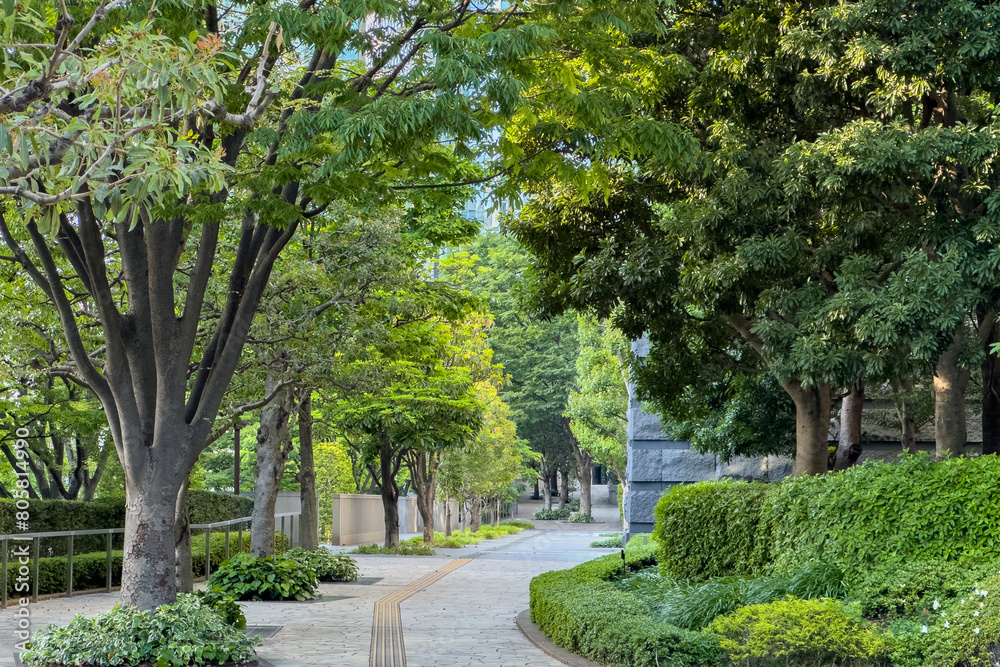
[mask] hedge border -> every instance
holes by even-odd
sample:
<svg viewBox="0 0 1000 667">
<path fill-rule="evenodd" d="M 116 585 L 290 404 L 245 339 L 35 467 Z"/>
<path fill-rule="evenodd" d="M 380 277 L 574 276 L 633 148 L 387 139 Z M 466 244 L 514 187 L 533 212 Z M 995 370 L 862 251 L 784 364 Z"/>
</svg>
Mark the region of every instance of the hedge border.
<svg viewBox="0 0 1000 667">
<path fill-rule="evenodd" d="M 625 572 L 654 564 L 654 542 L 643 546 L 633 538 L 624 552 L 608 555 L 565 570 L 548 572 L 534 578 L 530 585 L 530 619 L 556 644 L 576 654 L 610 667 L 653 667 L 671 665 L 690 667 L 716 667 L 721 663 L 722 655 L 717 636 L 708 633 L 687 631 L 656 620 L 647 604 L 637 596 L 615 587 L 609 580 Z"/>
</svg>

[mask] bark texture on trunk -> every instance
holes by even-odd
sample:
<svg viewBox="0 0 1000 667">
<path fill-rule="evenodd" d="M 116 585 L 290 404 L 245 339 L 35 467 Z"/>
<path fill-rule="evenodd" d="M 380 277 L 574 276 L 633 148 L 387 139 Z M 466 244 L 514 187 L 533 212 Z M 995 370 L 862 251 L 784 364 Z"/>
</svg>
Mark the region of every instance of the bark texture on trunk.
<svg viewBox="0 0 1000 667">
<path fill-rule="evenodd" d="M 126 485 L 126 507 L 124 553 L 121 594 L 124 604 L 142 609 L 151 609 L 177 597 L 177 574 L 175 552 L 175 516 L 177 499 L 180 489 L 180 483 L 148 481 L 141 493 L 128 479 Z"/>
<path fill-rule="evenodd" d="M 257 471 L 252 515 L 250 553 L 259 556 L 272 556 L 275 551 L 275 505 L 288 456 L 293 448 L 289 434 L 290 419 L 294 406 L 294 394 L 289 386 L 278 391 L 273 401 L 263 408 L 257 438 Z M 265 395 L 269 396 L 274 393 L 280 382 L 280 374 L 270 374 L 265 383 Z"/>
<path fill-rule="evenodd" d="M 440 463 L 440 452 L 433 452 L 412 450 L 406 454 L 407 465 L 415 494 L 417 507 L 423 523 L 423 540 L 425 544 L 432 544 L 434 539 L 434 504 L 436 496 L 437 474 Z"/>
<path fill-rule="evenodd" d="M 895 395 L 893 401 L 900 424 L 900 441 L 904 453 L 911 454 L 916 454 L 918 450 L 915 437 L 916 430 L 912 402 L 910 395 L 913 389 L 909 376 L 905 375 L 892 382 L 892 388 Z"/>
<path fill-rule="evenodd" d="M 470 527 L 472 532 L 477 532 L 480 528 L 481 524 L 482 506 L 482 498 L 477 495 L 473 495 L 470 507 Z"/>
<path fill-rule="evenodd" d="M 1000 454 L 1000 357 L 991 352 L 991 348 L 994 343 L 1000 342 L 1000 329 L 994 321 L 985 337 L 984 346 L 985 357 L 981 365 L 983 389 L 982 404 L 982 451 L 983 455 L 994 454 Z"/>
<path fill-rule="evenodd" d="M 796 454 L 793 470 L 794 477 L 827 473 L 829 456 L 829 439 L 831 400 L 831 385 L 803 387 L 800 381 L 793 379 L 781 383 L 796 405 Z"/>
<path fill-rule="evenodd" d="M 848 393 L 842 400 L 840 420 L 840 429 L 838 446 L 836 452 L 835 470 L 844 470 L 854 465 L 863 451 L 860 444 L 861 438 L 862 420 L 865 391 L 863 381 L 858 381 L 851 386 Z"/>
<path fill-rule="evenodd" d="M 580 513 L 592 516 L 592 498 L 593 460 L 589 453 L 582 449 L 578 440 L 571 431 L 569 418 L 564 417 L 564 427 L 569 439 L 575 460 L 577 476 L 580 487 Z"/>
<path fill-rule="evenodd" d="M 300 545 L 307 550 L 315 550 L 319 548 L 319 527 L 318 504 L 314 458 L 311 390 L 307 390 L 300 401 L 298 411 L 299 443 L 300 469 L 299 475 L 301 508 L 300 525 Z"/>
<path fill-rule="evenodd" d="M 384 547 L 389 548 L 397 548 L 399 544 L 399 489 L 396 479 L 397 470 L 393 465 L 395 457 L 388 432 L 383 430 L 380 434 L 379 476 L 384 515 L 385 537 Z"/>
<path fill-rule="evenodd" d="M 446 537 L 450 537 L 452 534 L 452 516 L 451 499 L 446 497 L 445 502 L 445 518 L 444 533 Z"/>
<path fill-rule="evenodd" d="M 569 503 L 569 472 L 565 466 L 559 469 L 560 495 L 560 502 L 559 507 L 563 508 Z"/>
<path fill-rule="evenodd" d="M 552 510 L 552 498 L 551 477 L 549 469 L 544 458 L 540 463 L 540 474 L 539 478 L 542 484 L 543 506 L 545 510 Z"/>
<path fill-rule="evenodd" d="M 190 515 L 187 499 L 187 493 L 190 481 L 186 481 L 182 487 L 177 497 L 175 508 L 175 551 L 178 593 L 193 593 L 193 570 L 191 546 Z"/>
<path fill-rule="evenodd" d="M 970 377 L 969 370 L 958 365 L 963 341 L 963 328 L 959 327 L 954 334 L 952 342 L 939 357 L 933 380 L 935 411 L 935 458 L 941 460 L 954 456 L 964 456 L 967 438 L 965 394 Z"/>
</svg>

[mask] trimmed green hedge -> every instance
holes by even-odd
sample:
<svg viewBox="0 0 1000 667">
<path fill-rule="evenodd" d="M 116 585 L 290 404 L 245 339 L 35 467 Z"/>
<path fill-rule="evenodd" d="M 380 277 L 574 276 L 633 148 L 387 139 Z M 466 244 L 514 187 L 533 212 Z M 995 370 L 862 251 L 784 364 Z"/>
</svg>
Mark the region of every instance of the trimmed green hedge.
<svg viewBox="0 0 1000 667">
<path fill-rule="evenodd" d="M 895 463 L 869 463 L 826 475 L 795 478 L 772 484 L 716 481 L 673 487 L 661 498 L 656 509 L 656 534 L 660 544 L 658 559 L 664 571 L 676 577 L 689 578 L 796 571 L 815 559 L 833 563 L 850 572 L 910 560 L 952 560 L 964 557 L 990 560 L 1000 558 L 1000 513 L 994 512 L 996 498 L 1000 496 L 1000 455 L 933 462 L 923 453 Z"/>
<path fill-rule="evenodd" d="M 29 500 L 30 532 L 46 532 L 119 528 L 125 525 L 125 496 L 112 496 L 91 501 Z M 204 491 L 191 491 L 187 494 L 192 524 L 210 523 L 250 516 L 253 506 L 252 498 Z M 15 501 L 10 499 L 0 499 L 0 534 L 14 534 L 22 531 L 17 530 Z M 105 549 L 105 535 L 79 536 L 74 538 L 74 549 L 76 553 L 96 552 Z M 46 555 L 58 556 L 67 554 L 67 538 L 50 538 L 41 541 L 41 552 Z M 121 547 L 122 536 L 115 536 L 115 546 Z"/>
<path fill-rule="evenodd" d="M 667 491 L 655 508 L 654 539 L 659 546 L 658 560 L 666 575 L 684 579 L 692 579 L 727 576 L 753 576 L 763 573 L 771 562 L 770 531 L 763 513 L 776 489 L 776 485 L 719 480 L 690 485 L 677 485 Z"/>
<path fill-rule="evenodd" d="M 653 563 L 652 546 L 635 549 L 630 542 L 624 563 L 621 554 L 612 554 L 566 570 L 548 572 L 534 578 L 530 585 L 530 605 L 532 620 L 556 643 L 573 652 L 611 667 L 651 667 L 671 665 L 690 667 L 715 667 L 720 664 L 722 655 L 717 637 L 708 633 L 687 631 L 655 620 L 648 605 L 636 595 L 616 588 L 609 580 L 628 569 L 636 569 Z"/>
<path fill-rule="evenodd" d="M 73 591 L 103 588 L 106 584 L 106 551 L 75 554 L 73 560 Z M 66 590 L 66 567 L 67 559 L 63 557 L 44 557 L 39 559 L 39 594 L 62 593 Z M 204 538 L 193 537 L 192 550 L 192 570 L 196 578 L 204 576 L 205 568 L 205 555 Z M 211 561 L 213 572 L 225 559 L 225 535 L 221 533 L 213 533 L 210 538 L 211 546 Z M 119 585 L 121 581 L 123 551 L 117 550 L 112 552 L 112 575 L 113 585 Z M 8 564 L 8 594 L 11 598 L 25 596 L 24 592 L 15 593 L 16 561 Z M 230 537 L 230 556 L 238 552 L 239 541 L 237 532 L 231 532 Z M 289 545 L 287 537 L 283 537 L 280 533 L 276 533 L 276 545 L 279 550 L 287 549 Z M 244 530 L 242 552 L 250 551 L 250 533 Z"/>
</svg>

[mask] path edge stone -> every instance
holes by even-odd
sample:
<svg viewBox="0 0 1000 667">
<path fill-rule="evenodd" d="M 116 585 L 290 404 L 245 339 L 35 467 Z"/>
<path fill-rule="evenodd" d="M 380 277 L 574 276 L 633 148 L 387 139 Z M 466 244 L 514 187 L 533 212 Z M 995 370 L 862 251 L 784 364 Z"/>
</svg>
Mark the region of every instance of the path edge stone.
<svg viewBox="0 0 1000 667">
<path fill-rule="evenodd" d="M 602 665 L 568 651 L 552 642 L 538 627 L 531 619 L 530 610 L 524 610 L 515 617 L 515 622 L 518 628 L 527 639 L 544 653 L 570 667 L 603 667 Z"/>
</svg>

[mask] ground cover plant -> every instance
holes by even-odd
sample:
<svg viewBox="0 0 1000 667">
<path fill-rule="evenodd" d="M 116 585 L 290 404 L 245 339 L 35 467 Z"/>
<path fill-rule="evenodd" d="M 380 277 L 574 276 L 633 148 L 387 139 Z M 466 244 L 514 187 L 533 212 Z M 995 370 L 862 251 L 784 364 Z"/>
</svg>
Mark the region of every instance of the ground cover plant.
<svg viewBox="0 0 1000 667">
<path fill-rule="evenodd" d="M 589 544 L 591 548 L 612 548 L 619 549 L 623 547 L 623 535 L 615 533 L 617 534 L 601 534 L 602 539 L 593 541 Z"/>
<path fill-rule="evenodd" d="M 591 514 L 587 513 L 577 512 L 571 515 L 568 520 L 572 523 L 591 523 L 595 521 Z"/>
<path fill-rule="evenodd" d="M 397 547 L 387 547 L 377 544 L 361 545 L 349 552 L 353 554 L 372 555 L 390 555 L 413 556 L 432 556 L 436 552 L 430 547 L 422 544 L 416 545 L 410 545 L 402 544 Z"/>
<path fill-rule="evenodd" d="M 21 660 L 31 667 L 66 665 L 87 665 L 93 667 L 110 667 L 118 665 L 155 665 L 159 667 L 199 664 L 245 663 L 256 660 L 255 647 L 259 639 L 246 637 L 241 630 L 218 614 L 209 598 L 182 594 L 175 603 L 161 606 L 151 611 L 141 611 L 133 607 L 118 606 L 104 614 L 89 618 L 78 616 L 65 627 L 50 626 L 34 635 L 28 650 L 20 654 Z"/>
<path fill-rule="evenodd" d="M 319 582 L 350 581 L 355 581 L 359 575 L 356 561 L 345 554 L 335 554 L 322 547 L 314 551 L 303 549 L 298 547 L 287 551 L 284 555 L 299 562 L 316 573 Z"/>
<path fill-rule="evenodd" d="M 569 518 L 573 511 L 568 507 L 562 507 L 564 508 L 552 509 L 541 509 L 536 512 L 533 517 L 536 520 L 564 520 Z"/>
<path fill-rule="evenodd" d="M 306 600 L 319 597 L 317 573 L 309 567 L 304 567 L 301 561 L 283 555 L 264 557 L 241 553 L 222 563 L 206 582 L 207 586 L 232 596 L 238 600 Z"/>
<path fill-rule="evenodd" d="M 442 532 L 435 530 L 434 535 L 433 548 L 460 548 L 477 544 L 488 539 L 493 539 L 521 532 L 525 529 L 519 522 L 506 522 L 495 525 L 484 525 L 474 532 L 469 529 L 453 532 L 449 537 Z M 402 542 L 400 546 L 419 546 L 424 544 L 422 537 L 414 537 Z"/>
</svg>

